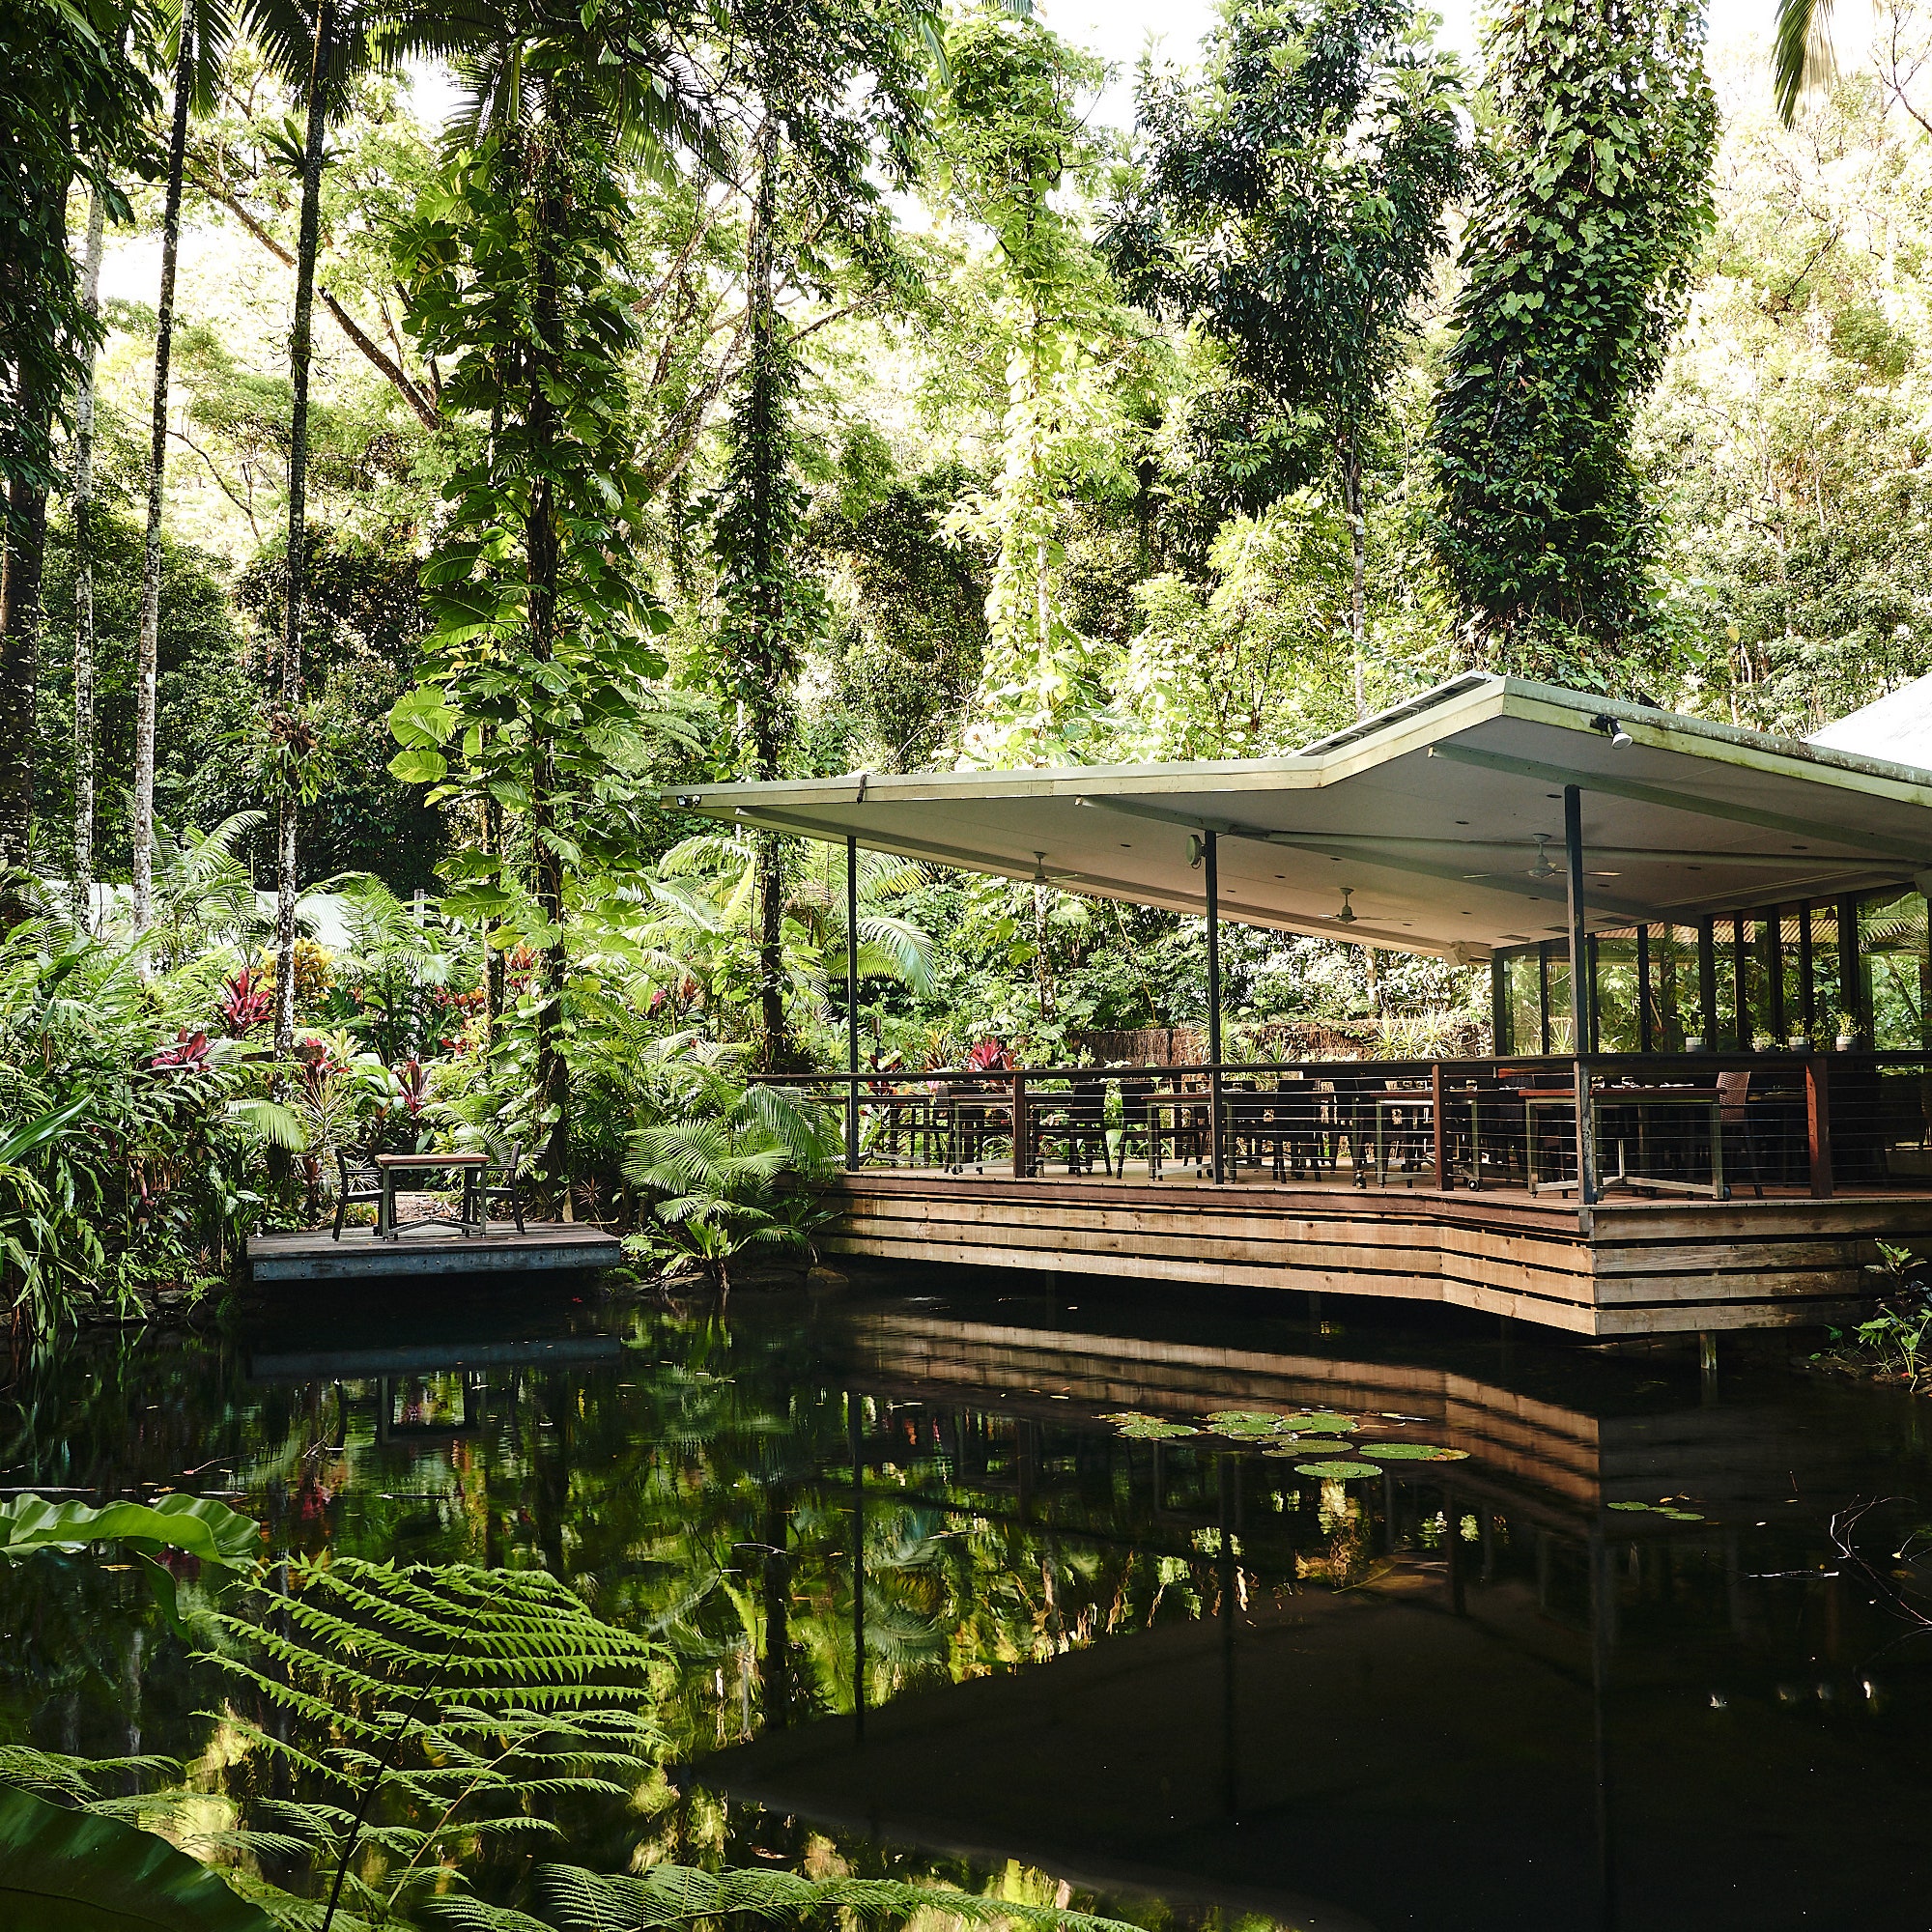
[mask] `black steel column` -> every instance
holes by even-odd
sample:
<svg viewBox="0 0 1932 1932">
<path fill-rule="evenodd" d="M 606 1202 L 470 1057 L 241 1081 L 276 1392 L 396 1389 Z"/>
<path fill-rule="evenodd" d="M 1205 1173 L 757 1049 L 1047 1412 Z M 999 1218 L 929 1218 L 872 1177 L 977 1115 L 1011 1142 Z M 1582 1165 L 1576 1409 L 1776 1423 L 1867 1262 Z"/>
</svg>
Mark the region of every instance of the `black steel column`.
<svg viewBox="0 0 1932 1932">
<path fill-rule="evenodd" d="M 1597 1200 L 1593 1121 L 1588 1089 L 1587 1042 L 1590 1011 L 1589 947 L 1586 929 L 1580 796 L 1580 788 L 1573 784 L 1564 788 L 1564 806 L 1569 930 L 1577 1125 L 1577 1185 L 1579 1207 L 1587 1208 Z"/>
<path fill-rule="evenodd" d="M 849 1082 L 846 1114 L 846 1165 L 849 1171 L 858 1169 L 860 1129 L 859 1103 L 860 1034 L 858 952 L 859 948 L 857 838 L 849 834 L 846 840 L 846 899 L 847 932 L 846 987 Z"/>
<path fill-rule="evenodd" d="M 1858 1036 L 1861 1044 L 1870 1045 L 1858 928 L 1858 899 L 1846 898 L 1837 902 L 1837 928 L 1839 962 L 1839 1007 L 1842 1017 L 1841 1030 Z"/>
<path fill-rule="evenodd" d="M 1707 1051 L 1718 1050 L 1717 1024 L 1717 979 L 1715 924 L 1710 917 L 1697 921 L 1698 969 L 1700 1034 Z"/>
<path fill-rule="evenodd" d="M 1218 869 L 1217 834 L 1210 829 L 1203 834 L 1208 991 L 1209 1128 L 1212 1152 L 1210 1172 L 1213 1182 L 1224 1181 L 1222 1062 L 1222 997 L 1218 929 Z"/>
<path fill-rule="evenodd" d="M 1513 1052 L 1513 1032 L 1509 991 L 1509 961 L 1503 953 L 1492 953 L 1490 963 L 1492 1032 L 1492 1052 L 1499 1056 Z"/>
<path fill-rule="evenodd" d="M 1751 1049 L 1750 1007 L 1747 980 L 1749 946 L 1748 941 L 1748 922 L 1741 915 L 1732 920 L 1732 947 L 1734 980 L 1734 1031 L 1736 1050 L 1742 1054 Z"/>
<path fill-rule="evenodd" d="M 1635 944 L 1635 969 L 1637 1007 L 1637 1051 L 1642 1054 L 1649 1054 L 1653 1047 L 1650 992 L 1651 966 L 1648 923 L 1639 923 L 1636 929 Z"/>
<path fill-rule="evenodd" d="M 1539 1052 L 1547 1057 L 1552 1049 L 1548 962 L 1549 958 L 1549 941 L 1540 942 L 1537 949 L 1540 1036 Z"/>
<path fill-rule="evenodd" d="M 1775 906 L 1764 909 L 1766 947 L 1768 1029 L 1773 1037 L 1775 1050 L 1783 1050 L 1788 1038 L 1785 1006 L 1783 943 L 1783 907 Z"/>
<path fill-rule="evenodd" d="M 1807 902 L 1799 908 L 1799 988 L 1801 1024 L 1807 1040 L 1814 1039 L 1816 1015 L 1815 972 L 1811 905 Z"/>
</svg>

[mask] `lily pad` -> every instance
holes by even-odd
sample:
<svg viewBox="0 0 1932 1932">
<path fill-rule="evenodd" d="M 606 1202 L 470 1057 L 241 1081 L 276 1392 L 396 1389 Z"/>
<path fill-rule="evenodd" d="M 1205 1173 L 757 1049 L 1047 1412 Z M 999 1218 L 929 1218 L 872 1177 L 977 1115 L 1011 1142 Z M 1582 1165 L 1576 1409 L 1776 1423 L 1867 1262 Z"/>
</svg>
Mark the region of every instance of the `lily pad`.
<svg viewBox="0 0 1932 1932">
<path fill-rule="evenodd" d="M 1284 1458 L 1350 1455 L 1354 1453 L 1353 1445 L 1339 1439 L 1316 1437 L 1288 1437 L 1268 1444 L 1264 1451 L 1265 1455 Z"/>
<path fill-rule="evenodd" d="M 1708 1520 L 1700 1513 L 1682 1509 L 1668 1504 L 1653 1504 L 1641 1501 L 1619 1501 L 1605 1505 L 1611 1511 L 1653 1514 L 1672 1520 L 1685 1521 L 1703 1521 Z"/>
<path fill-rule="evenodd" d="M 1144 1440 L 1163 1440 L 1193 1436 L 1200 1433 L 1191 1426 L 1142 1413 L 1127 1411 L 1105 1415 L 1101 1419 L 1113 1424 L 1123 1438 Z"/>
<path fill-rule="evenodd" d="M 1372 1478 L 1385 1473 L 1378 1464 L 1345 1459 L 1338 1459 L 1328 1462 L 1317 1462 L 1296 1465 L 1298 1473 L 1325 1480 L 1346 1481 Z"/>
<path fill-rule="evenodd" d="M 1384 1461 L 1441 1462 L 1466 1460 L 1469 1452 L 1452 1449 L 1444 1446 L 1413 1441 L 1359 1443 L 1359 1453 Z"/>
<path fill-rule="evenodd" d="M 1357 1426 L 1354 1418 L 1331 1412 L 1316 1412 L 1296 1415 L 1287 1418 L 1288 1424 L 1296 1434 L 1352 1434 Z"/>
<path fill-rule="evenodd" d="M 1290 1428 L 1290 1419 L 1278 1412 L 1255 1410 L 1226 1410 L 1210 1413 L 1204 1417 L 1204 1425 L 1209 1433 L 1236 1437 L 1264 1439 L 1286 1434 Z"/>
</svg>

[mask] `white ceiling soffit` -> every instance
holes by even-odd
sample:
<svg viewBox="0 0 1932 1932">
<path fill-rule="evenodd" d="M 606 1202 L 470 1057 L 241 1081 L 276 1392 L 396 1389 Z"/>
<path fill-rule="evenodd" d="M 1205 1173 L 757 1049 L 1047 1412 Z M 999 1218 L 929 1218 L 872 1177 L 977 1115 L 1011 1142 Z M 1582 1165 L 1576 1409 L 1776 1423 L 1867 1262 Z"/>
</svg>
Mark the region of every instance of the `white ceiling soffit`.
<svg viewBox="0 0 1932 1932">
<path fill-rule="evenodd" d="M 1293 754 L 1258 760 L 876 776 L 708 786 L 663 800 L 729 822 L 905 854 L 943 865 L 1199 915 L 1205 888 L 1190 836 L 1217 831 L 1222 915 L 1250 923 L 1463 959 L 1566 932 L 1562 788 L 1580 785 L 1588 914 L 1593 930 L 1846 895 L 1932 873 L 1932 771 L 1518 680 L 1472 673 Z M 1356 918 L 1340 922 L 1345 886 Z"/>
<path fill-rule="evenodd" d="M 1932 675 L 1918 679 L 1806 736 L 1808 745 L 1867 757 L 1932 768 Z"/>
</svg>

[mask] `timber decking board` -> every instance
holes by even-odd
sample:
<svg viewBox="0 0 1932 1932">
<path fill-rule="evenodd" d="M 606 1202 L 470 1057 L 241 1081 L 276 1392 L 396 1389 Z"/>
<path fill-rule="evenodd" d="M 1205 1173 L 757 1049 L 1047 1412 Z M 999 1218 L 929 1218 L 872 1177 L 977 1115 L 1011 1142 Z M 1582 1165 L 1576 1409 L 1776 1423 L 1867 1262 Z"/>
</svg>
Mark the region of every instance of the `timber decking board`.
<svg viewBox="0 0 1932 1932">
<path fill-rule="evenodd" d="M 826 1189 L 838 1214 L 822 1245 L 832 1252 L 878 1259 L 1093 1274 L 1122 1270 L 1174 1283 L 1297 1290 L 1445 1303 L 1604 1337 L 1843 1321 L 1856 1310 L 1880 1236 L 1932 1244 L 1932 1195 L 1741 1198 L 1724 1203 L 1611 1200 L 1591 1209 L 1587 1233 L 1575 1201 L 1493 1190 L 1454 1192 L 1251 1180 L 1218 1186 L 1189 1179 L 1148 1183 L 1092 1177 L 1037 1178 L 863 1170 L 835 1177 Z"/>
<path fill-rule="evenodd" d="M 377 1240 L 366 1228 L 347 1229 L 338 1242 L 327 1231 L 249 1236 L 245 1257 L 254 1282 L 381 1279 L 611 1267 L 623 1260 L 620 1239 L 602 1229 L 582 1223 L 527 1223 L 522 1235 L 506 1224 L 482 1236 L 461 1236 L 441 1231 L 404 1235 L 395 1240 Z"/>
</svg>

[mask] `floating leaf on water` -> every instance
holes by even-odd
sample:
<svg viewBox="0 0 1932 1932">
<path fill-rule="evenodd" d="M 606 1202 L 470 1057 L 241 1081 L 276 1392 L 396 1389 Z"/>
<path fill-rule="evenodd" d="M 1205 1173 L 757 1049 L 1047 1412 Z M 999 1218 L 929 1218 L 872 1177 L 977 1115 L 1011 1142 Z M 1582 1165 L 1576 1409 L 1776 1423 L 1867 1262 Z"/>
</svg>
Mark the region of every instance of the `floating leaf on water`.
<svg viewBox="0 0 1932 1932">
<path fill-rule="evenodd" d="M 1319 1437 L 1311 1438 L 1291 1436 L 1268 1444 L 1264 1451 L 1265 1455 L 1284 1458 L 1349 1455 L 1354 1453 L 1352 1445 L 1345 1441 Z"/>
<path fill-rule="evenodd" d="M 1653 1504 L 1641 1501 L 1622 1501 L 1606 1504 L 1607 1510 L 1653 1514 L 1668 1520 L 1683 1521 L 1703 1521 L 1708 1520 L 1698 1512 L 1684 1510 L 1669 1504 Z"/>
<path fill-rule="evenodd" d="M 1683 1521 L 1702 1521 L 1706 1520 L 1700 1513 L 1671 1508 L 1660 1508 L 1656 1513 L 1671 1520 Z"/>
<path fill-rule="evenodd" d="M 1297 1464 L 1297 1473 L 1325 1480 L 1346 1481 L 1372 1478 L 1385 1473 L 1377 1463 L 1343 1459 Z"/>
<path fill-rule="evenodd" d="M 1315 1412 L 1287 1418 L 1288 1423 L 1297 1434 L 1352 1434 L 1357 1426 L 1354 1418 L 1331 1412 Z"/>
<path fill-rule="evenodd" d="M 1638 1501 L 1620 1501 L 1607 1504 L 1607 1508 L 1614 1511 L 1634 1512 L 1649 1512 L 1651 1505 Z"/>
<path fill-rule="evenodd" d="M 1208 1413 L 1204 1418 L 1204 1426 L 1210 1433 L 1236 1437 L 1265 1438 L 1283 1435 L 1290 1428 L 1290 1418 L 1278 1412 L 1236 1409 Z"/>
<path fill-rule="evenodd" d="M 1129 1439 L 1162 1440 L 1192 1436 L 1200 1433 L 1188 1425 L 1138 1412 L 1126 1411 L 1105 1415 L 1101 1419 L 1113 1424 L 1121 1435 Z"/>
<path fill-rule="evenodd" d="M 1466 1459 L 1467 1453 L 1449 1449 L 1440 1445 L 1412 1441 L 1365 1443 L 1357 1445 L 1361 1454 L 1384 1461 L 1450 1461 Z"/>
</svg>

